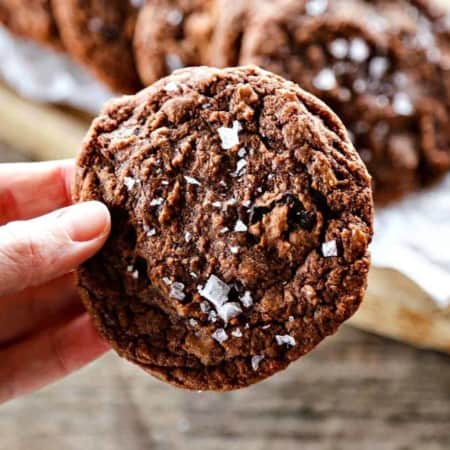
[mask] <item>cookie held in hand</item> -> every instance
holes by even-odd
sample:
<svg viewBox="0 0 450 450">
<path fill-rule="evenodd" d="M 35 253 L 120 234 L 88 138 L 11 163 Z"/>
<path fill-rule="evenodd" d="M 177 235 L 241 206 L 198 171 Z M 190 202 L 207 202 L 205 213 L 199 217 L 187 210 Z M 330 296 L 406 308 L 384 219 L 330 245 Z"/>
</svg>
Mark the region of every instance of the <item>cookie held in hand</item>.
<svg viewBox="0 0 450 450">
<path fill-rule="evenodd" d="M 221 70 L 202 67 L 180 70 L 135 95 L 112 101 L 94 122 L 78 159 L 74 196 L 77 201 L 98 200 L 106 203 L 112 214 L 112 233 L 103 250 L 79 269 L 78 278 L 81 295 L 100 332 L 119 354 L 157 377 L 181 388 L 223 391 L 244 387 L 269 377 L 314 348 L 357 310 L 366 286 L 369 263 L 368 246 L 372 238 L 373 206 L 370 178 L 339 119 L 323 103 L 294 84 L 254 66 Z"/>
</svg>

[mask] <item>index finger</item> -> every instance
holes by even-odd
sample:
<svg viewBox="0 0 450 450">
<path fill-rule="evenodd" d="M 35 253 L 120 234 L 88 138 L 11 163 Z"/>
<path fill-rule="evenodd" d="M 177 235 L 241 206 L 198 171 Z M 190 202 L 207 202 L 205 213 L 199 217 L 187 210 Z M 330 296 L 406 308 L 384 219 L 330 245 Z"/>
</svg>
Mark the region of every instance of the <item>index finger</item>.
<svg viewBox="0 0 450 450">
<path fill-rule="evenodd" d="M 25 220 L 39 216 L 72 203 L 71 192 L 71 184 L 74 171 L 74 160 L 61 160 L 57 161 L 34 163 L 16 163 L 0 164 L 0 225 L 15 220 Z"/>
</svg>

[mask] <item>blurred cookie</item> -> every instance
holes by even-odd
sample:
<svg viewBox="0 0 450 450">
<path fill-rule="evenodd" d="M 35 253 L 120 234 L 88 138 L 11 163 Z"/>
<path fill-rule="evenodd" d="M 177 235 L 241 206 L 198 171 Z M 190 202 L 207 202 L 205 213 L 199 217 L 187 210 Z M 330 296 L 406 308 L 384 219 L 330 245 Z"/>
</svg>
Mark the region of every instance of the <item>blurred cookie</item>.
<svg viewBox="0 0 450 450">
<path fill-rule="evenodd" d="M 252 12 L 252 7 L 256 0 L 242 0 L 231 2 L 227 0 L 217 0 L 217 18 L 211 40 L 211 45 L 209 51 L 208 64 L 220 68 L 236 66 L 239 62 L 243 35 L 251 13 L 257 14 L 258 8 L 262 7 L 263 3 L 267 4 L 271 0 L 257 0 L 256 10 Z"/>
<path fill-rule="evenodd" d="M 53 15 L 50 0 L 0 0 L 0 23 L 7 27 L 11 32 L 15 34 L 55 48 L 60 48 L 61 46 L 59 35 Z"/>
<path fill-rule="evenodd" d="M 62 39 L 67 50 L 74 58 L 89 68 L 99 80 L 106 84 L 114 91 L 120 93 L 135 93 L 141 86 L 136 70 L 132 48 L 132 39 L 137 11 L 141 2 L 130 0 L 52 0 L 55 15 L 59 26 Z"/>
<path fill-rule="evenodd" d="M 159 79 L 182 67 L 203 65 L 207 63 L 207 57 L 209 50 L 209 43 L 215 20 L 215 0 L 148 0 L 141 10 L 138 17 L 134 41 L 134 45 L 138 71 L 144 84 L 150 84 Z"/>
<path fill-rule="evenodd" d="M 418 0 L 332 0 L 280 0 L 252 17 L 246 29 L 240 63 L 254 63 L 294 81 L 321 98 L 337 113 L 349 130 L 357 149 L 366 163 L 374 180 L 376 200 L 382 202 L 396 198 L 423 185 L 450 168 L 450 129 L 446 125 L 450 120 L 450 44 L 448 20 L 429 7 L 431 3 Z"/>
<path fill-rule="evenodd" d="M 370 179 L 341 122 L 323 103 L 294 84 L 272 74 L 253 67 L 220 70 L 202 67 L 180 70 L 136 95 L 111 102 L 92 126 L 78 159 L 74 194 L 76 201 L 98 200 L 104 202 L 112 213 L 112 233 L 103 250 L 79 268 L 78 279 L 81 295 L 101 334 L 120 354 L 162 380 L 187 389 L 221 391 L 242 388 L 272 375 L 314 348 L 357 310 L 365 290 L 369 265 L 368 247 L 372 234 L 373 208 Z"/>
</svg>

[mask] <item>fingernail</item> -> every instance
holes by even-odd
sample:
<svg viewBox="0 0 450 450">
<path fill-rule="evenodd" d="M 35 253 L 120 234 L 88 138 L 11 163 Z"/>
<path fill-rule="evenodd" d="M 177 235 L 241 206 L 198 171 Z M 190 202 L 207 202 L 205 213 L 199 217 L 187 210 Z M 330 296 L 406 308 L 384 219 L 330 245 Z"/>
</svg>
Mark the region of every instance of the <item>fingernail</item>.
<svg viewBox="0 0 450 450">
<path fill-rule="evenodd" d="M 64 210 L 60 218 L 60 223 L 73 241 L 78 242 L 84 242 L 94 240 L 103 237 L 109 231 L 110 225 L 110 216 L 108 210 L 104 204 L 92 201 L 78 204 L 69 207 Z"/>
</svg>

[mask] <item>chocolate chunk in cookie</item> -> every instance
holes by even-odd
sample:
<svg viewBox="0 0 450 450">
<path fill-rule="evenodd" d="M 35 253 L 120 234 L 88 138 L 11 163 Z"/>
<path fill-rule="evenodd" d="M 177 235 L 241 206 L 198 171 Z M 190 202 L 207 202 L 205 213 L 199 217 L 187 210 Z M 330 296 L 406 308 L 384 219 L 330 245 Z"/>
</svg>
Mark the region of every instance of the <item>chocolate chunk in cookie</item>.
<svg viewBox="0 0 450 450">
<path fill-rule="evenodd" d="M 136 70 L 132 48 L 132 40 L 137 12 L 140 2 L 133 0 L 52 0 L 53 6 L 63 42 L 68 52 L 77 60 L 88 67 L 98 79 L 108 85 L 113 91 L 121 93 L 135 93 L 141 86 Z"/>
<path fill-rule="evenodd" d="M 138 17 L 134 41 L 135 51 L 139 75 L 145 84 L 150 84 L 182 67 L 203 65 L 206 61 L 209 50 L 209 42 L 215 19 L 216 0 L 149 0 L 142 8 Z"/>
<path fill-rule="evenodd" d="M 381 202 L 392 199 L 417 188 L 450 168 L 450 129 L 445 124 L 450 121 L 450 30 L 444 17 L 428 7 L 429 3 L 418 0 L 335 0 L 281 0 L 251 16 L 245 32 L 241 59 L 241 63 L 254 63 L 294 81 L 321 98 L 338 114 L 350 131 L 356 146 L 374 178 L 376 200 Z"/>
<path fill-rule="evenodd" d="M 369 265 L 368 247 L 372 235 L 373 207 L 370 178 L 339 120 L 321 101 L 282 78 L 253 67 L 220 70 L 202 67 L 180 70 L 134 96 L 112 101 L 92 126 L 79 157 L 74 194 L 76 201 L 98 200 L 106 203 L 112 214 L 112 234 L 102 251 L 78 269 L 80 293 L 101 334 L 120 354 L 162 380 L 187 389 L 224 391 L 244 387 L 269 377 L 314 348 L 357 310 L 365 290 Z"/>
<path fill-rule="evenodd" d="M 27 38 L 48 46 L 59 49 L 61 48 L 61 43 L 54 18 L 50 0 L 0 0 L 0 23 L 6 27 L 13 33 L 22 37 Z"/>
</svg>

